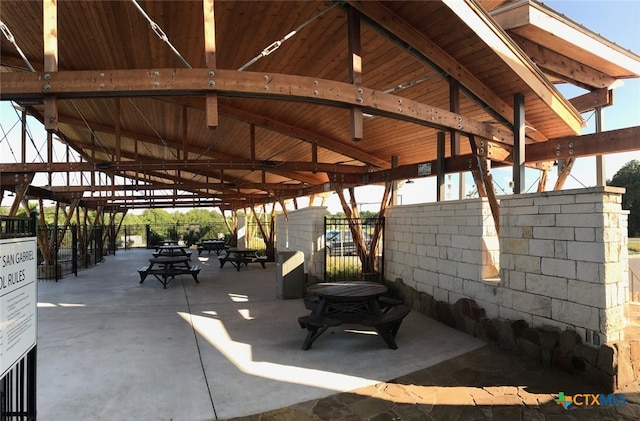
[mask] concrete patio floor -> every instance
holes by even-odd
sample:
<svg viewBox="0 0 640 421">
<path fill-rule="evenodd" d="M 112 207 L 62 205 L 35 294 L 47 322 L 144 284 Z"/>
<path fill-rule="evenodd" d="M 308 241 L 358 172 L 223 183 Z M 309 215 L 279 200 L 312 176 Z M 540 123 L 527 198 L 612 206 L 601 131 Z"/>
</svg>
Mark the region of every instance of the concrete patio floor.
<svg viewBox="0 0 640 421">
<path fill-rule="evenodd" d="M 159 282 L 150 277 L 141 285 L 135 268 L 145 265 L 152 252 L 148 250 L 128 250 L 109 257 L 97 267 L 55 282 L 38 282 L 38 418 L 42 420 L 208 420 L 238 418 L 251 420 L 466 419 L 588 419 L 597 412 L 565 411 L 553 402 L 553 393 L 595 393 L 593 386 L 585 385 L 571 377 L 530 365 L 481 341 L 443 325 L 415 311 L 406 318 L 397 337 L 399 350 L 390 350 L 378 336 L 358 329 L 333 328 L 318 339 L 309 351 L 300 350 L 306 331 L 299 328 L 296 317 L 308 313 L 301 300 L 276 300 L 275 264 L 251 265 L 238 272 L 231 266 L 220 269 L 215 254 L 201 256 L 200 285 L 187 275 L 180 276 L 164 290 Z M 628 406 L 605 408 L 609 419 L 639 419 L 637 397 L 630 397 Z M 520 416 L 504 418 L 509 408 L 520 410 Z M 549 418 L 544 417 L 543 405 L 551 406 Z M 535 380 L 527 380 L 526 372 L 535 373 Z M 515 394 L 519 399 L 504 399 Z"/>
</svg>

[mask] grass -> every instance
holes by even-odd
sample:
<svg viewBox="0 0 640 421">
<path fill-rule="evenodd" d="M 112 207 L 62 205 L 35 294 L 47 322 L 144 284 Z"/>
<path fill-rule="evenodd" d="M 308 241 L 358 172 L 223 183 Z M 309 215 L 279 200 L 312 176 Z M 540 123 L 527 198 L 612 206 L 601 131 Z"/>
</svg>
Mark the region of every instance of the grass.
<svg viewBox="0 0 640 421">
<path fill-rule="evenodd" d="M 628 248 L 629 254 L 640 254 L 640 238 L 629 238 L 628 241 Z"/>
</svg>

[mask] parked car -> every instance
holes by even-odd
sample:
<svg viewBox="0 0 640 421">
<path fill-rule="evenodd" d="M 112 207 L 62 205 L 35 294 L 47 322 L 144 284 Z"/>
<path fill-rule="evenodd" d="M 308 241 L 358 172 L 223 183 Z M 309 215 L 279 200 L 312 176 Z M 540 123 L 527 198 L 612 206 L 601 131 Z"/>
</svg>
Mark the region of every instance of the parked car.
<svg viewBox="0 0 640 421">
<path fill-rule="evenodd" d="M 335 230 L 330 230 L 326 232 L 326 242 L 325 244 L 329 255 L 334 256 L 347 256 L 356 255 L 356 249 L 351 232 L 349 229 L 343 231 Z M 367 233 L 362 233 L 368 248 L 371 241 L 370 235 Z"/>
</svg>

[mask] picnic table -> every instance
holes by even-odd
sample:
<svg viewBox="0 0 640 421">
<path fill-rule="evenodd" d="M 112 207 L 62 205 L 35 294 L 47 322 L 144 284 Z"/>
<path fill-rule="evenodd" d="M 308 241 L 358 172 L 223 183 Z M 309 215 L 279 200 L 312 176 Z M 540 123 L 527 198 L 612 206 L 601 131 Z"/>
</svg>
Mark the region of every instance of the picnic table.
<svg viewBox="0 0 640 421">
<path fill-rule="evenodd" d="M 265 263 L 268 258 L 265 256 L 257 256 L 257 249 L 228 248 L 226 255 L 218 257 L 220 262 L 220 269 L 228 262 L 235 267 L 238 272 L 242 266 L 247 267 L 249 263 L 260 263 L 264 269 L 266 267 Z"/>
<path fill-rule="evenodd" d="M 219 257 L 222 252 L 230 248 L 224 240 L 204 240 L 197 246 L 198 254 L 199 256 L 205 249 L 209 255 L 212 251 L 216 253 Z"/>
<path fill-rule="evenodd" d="M 375 328 L 390 349 L 397 349 L 395 337 L 403 319 L 410 311 L 409 307 L 396 300 L 387 299 L 384 295 L 387 291 L 387 287 L 380 283 L 358 281 L 358 282 L 320 283 L 308 287 L 308 293 L 318 297 L 313 306 L 311 314 L 297 318 L 300 326 L 307 329 L 308 333 L 303 343 L 302 350 L 310 349 L 314 341 L 324 333 L 328 328 L 338 326 L 344 323 L 353 323 Z"/>
<path fill-rule="evenodd" d="M 196 283 L 199 283 L 197 276 L 201 269 L 201 265 L 190 265 L 188 256 L 162 256 L 158 257 L 149 258 L 149 265 L 137 269 L 141 279 L 139 284 L 143 283 L 148 275 L 152 275 L 163 284 L 163 288 L 166 289 L 168 283 L 178 275 L 187 274 L 191 275 Z"/>
<path fill-rule="evenodd" d="M 171 257 L 174 256 L 186 256 L 190 259 L 192 251 L 183 246 L 181 246 L 177 245 L 165 245 L 156 247 L 156 251 L 153 254 L 154 257 L 158 257 L 167 256 Z"/>
</svg>

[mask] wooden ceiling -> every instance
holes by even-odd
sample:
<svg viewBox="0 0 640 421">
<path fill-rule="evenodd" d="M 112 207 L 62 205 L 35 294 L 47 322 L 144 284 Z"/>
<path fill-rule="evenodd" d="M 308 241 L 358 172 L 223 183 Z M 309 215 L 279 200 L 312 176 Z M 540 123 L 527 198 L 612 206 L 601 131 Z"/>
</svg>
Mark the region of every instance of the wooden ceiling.
<svg viewBox="0 0 640 421">
<path fill-rule="evenodd" d="M 406 178 L 407 168 L 437 159 L 437 132 L 461 133 L 460 149 L 455 152 L 447 141 L 446 156 L 471 154 L 469 135 L 509 145 L 513 143 L 514 94 L 524 94 L 528 144 L 579 134 L 582 122 L 579 112 L 551 83 L 562 79 L 562 72 L 533 58 L 535 51 L 551 51 L 553 44 L 539 34 L 540 29 L 519 16 L 535 6 L 529 2 L 454 0 L 418 2 L 236 1 L 214 0 L 215 18 L 207 13 L 209 0 L 145 1 L 58 1 L 52 13 L 51 1 L 3 0 L 0 17 L 35 71 L 31 73 L 14 46 L 4 36 L 0 45 L 0 99 L 16 101 L 32 114 L 53 128 L 58 137 L 82 155 L 87 164 L 73 168 L 122 176 L 158 200 L 151 202 L 125 192 L 130 188 L 112 186 L 112 197 L 103 203 L 121 203 L 126 196 L 129 207 L 167 205 L 163 197 L 236 208 L 332 190 L 340 183 L 351 185 L 365 184 L 378 172 L 390 169 L 394 160 L 406 170 L 386 173 L 385 180 Z M 577 63 L 585 61 L 598 72 L 594 79 L 569 80 L 591 89 L 607 88 L 606 84 L 619 78 L 636 76 L 638 59 L 634 54 L 619 55 L 622 49 L 607 44 L 611 54 L 604 58 L 585 53 L 571 58 Z M 352 54 L 361 51 L 361 83 L 352 83 Z M 25 165 L 19 169 L 3 163 L 4 172 L 51 171 L 52 166 Z M 275 41 L 282 41 L 279 48 L 238 71 Z M 204 23 L 215 23 L 215 48 L 205 53 L 214 36 L 205 34 Z M 349 35 L 349 17 L 360 24 L 360 31 Z M 164 34 L 179 56 L 155 34 Z M 157 24 L 155 31 L 137 5 Z M 460 168 L 451 165 L 446 171 L 465 171 L 464 162 Z M 57 189 L 60 198 L 74 189 Z M 57 54 L 53 63 L 44 50 Z M 361 140 L 352 138 L 361 129 Z M 566 49 L 554 53 L 572 55 Z"/>
</svg>

